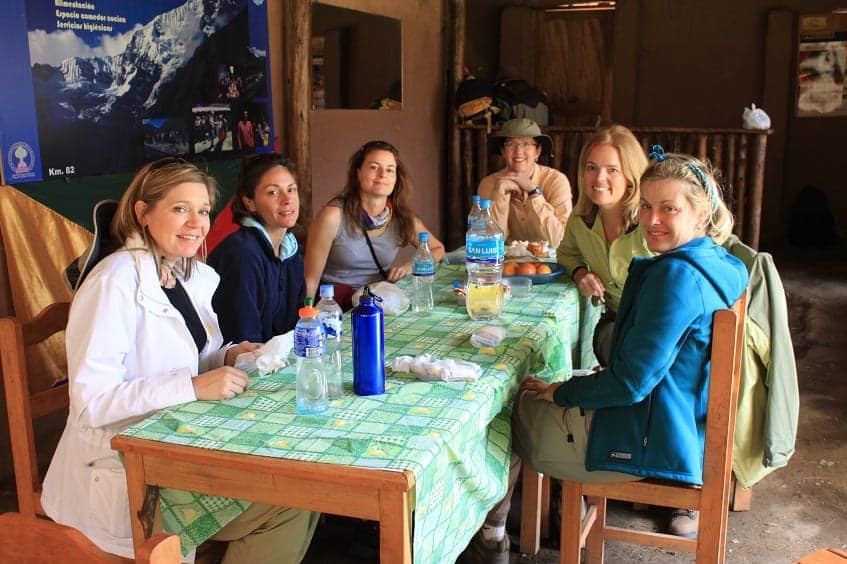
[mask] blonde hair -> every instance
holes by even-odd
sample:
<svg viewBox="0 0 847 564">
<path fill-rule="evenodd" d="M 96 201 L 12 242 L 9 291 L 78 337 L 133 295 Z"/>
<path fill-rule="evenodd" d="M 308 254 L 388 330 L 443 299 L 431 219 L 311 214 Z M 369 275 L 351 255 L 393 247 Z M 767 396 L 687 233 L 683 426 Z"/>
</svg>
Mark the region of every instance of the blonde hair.
<svg viewBox="0 0 847 564">
<path fill-rule="evenodd" d="M 590 199 L 587 192 L 592 188 L 585 185 L 584 174 L 586 161 L 590 152 L 594 147 L 602 145 L 611 145 L 617 149 L 621 160 L 621 171 L 627 182 L 627 190 L 622 200 L 623 208 L 624 233 L 638 223 L 638 214 L 640 202 L 640 188 L 641 176 L 648 164 L 646 156 L 639 142 L 631 131 L 623 125 L 612 124 L 600 128 L 590 137 L 581 150 L 578 166 L 578 182 L 579 192 L 577 201 L 572 213 L 585 219 L 591 221 L 596 214 L 597 206 Z"/>
<path fill-rule="evenodd" d="M 134 176 L 120 201 L 111 225 L 111 230 L 117 242 L 123 247 L 131 236 L 137 235 L 142 237 L 148 249 L 153 253 L 158 269 L 160 260 L 158 250 L 148 231 L 140 222 L 135 212 L 135 204 L 139 201 L 144 202 L 149 210 L 163 199 L 177 185 L 185 183 L 201 183 L 207 187 L 211 206 L 214 208 L 218 194 L 218 184 L 214 177 L 203 171 L 193 164 L 178 158 L 168 157 L 144 165 Z M 190 257 L 181 259 L 186 279 L 190 276 L 197 258 Z"/>
<path fill-rule="evenodd" d="M 675 179 L 681 182 L 687 187 L 684 194 L 696 212 L 705 211 L 707 215 L 706 224 L 706 233 L 719 245 L 724 243 L 731 234 L 734 222 L 732 214 L 722 199 L 720 187 L 715 179 L 714 170 L 710 163 L 685 154 L 661 154 L 662 160 L 653 161 L 644 173 L 641 179 L 642 183 L 653 180 Z"/>
</svg>

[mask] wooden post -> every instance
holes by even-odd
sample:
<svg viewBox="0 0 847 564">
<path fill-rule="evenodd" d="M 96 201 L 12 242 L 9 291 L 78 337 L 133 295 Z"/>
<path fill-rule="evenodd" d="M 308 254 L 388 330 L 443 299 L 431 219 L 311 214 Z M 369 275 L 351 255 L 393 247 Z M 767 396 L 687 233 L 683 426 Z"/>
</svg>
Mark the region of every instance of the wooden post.
<svg viewBox="0 0 847 564">
<path fill-rule="evenodd" d="M 467 138 L 470 143 L 476 136 L 476 163 L 475 172 L 472 177 L 473 179 L 469 195 L 475 193 L 481 179 L 489 174 L 488 136 L 486 128 L 482 128 L 472 132 Z M 472 167 L 472 163 L 464 163 L 464 166 Z"/>
<path fill-rule="evenodd" d="M 286 103 L 286 129 L 285 136 L 288 154 L 297 165 L 297 178 L 300 195 L 301 217 L 306 227 L 312 221 L 312 198 L 310 144 L 311 78 L 311 0 L 288 0 L 288 7 L 285 25 L 286 67 L 285 71 Z"/>
<path fill-rule="evenodd" d="M 767 133 L 756 133 L 753 138 L 753 144 L 751 152 L 751 169 L 749 187 L 747 220 L 742 238 L 753 248 L 758 251 L 760 236 L 763 190 L 767 141 Z"/>
<path fill-rule="evenodd" d="M 704 160 L 707 158 L 707 134 L 698 134 L 696 137 L 696 154 L 699 159 Z"/>
<path fill-rule="evenodd" d="M 458 130 L 459 136 L 462 141 L 461 145 L 462 153 L 461 167 L 462 175 L 460 187 L 460 191 L 454 195 L 460 200 L 470 200 L 470 195 L 474 193 L 475 189 L 474 166 L 474 143 L 472 137 L 475 132 L 472 130 L 463 129 Z M 480 153 L 484 152 L 477 143 L 477 149 Z"/>
<path fill-rule="evenodd" d="M 563 168 L 564 140 L 564 133 L 560 132 L 551 132 L 551 137 L 553 140 L 553 154 L 551 166 L 556 169 L 564 172 L 562 166 Z"/>
<path fill-rule="evenodd" d="M 447 80 L 448 98 L 447 111 L 448 151 L 447 192 L 444 196 L 447 206 L 445 230 L 445 241 L 448 249 L 453 249 L 464 244 L 467 202 L 463 202 L 461 186 L 463 167 L 471 167 L 472 163 L 462 163 L 461 138 L 455 109 L 456 89 L 462 79 L 465 55 L 465 0 L 449 0 L 447 18 L 451 23 L 448 41 L 452 49 L 448 64 Z"/>
<path fill-rule="evenodd" d="M 743 240 L 745 231 L 747 200 L 747 135 L 742 133 L 739 137 L 739 143 L 737 151 L 736 171 L 736 200 L 735 217 L 736 225 L 734 231 L 737 236 Z"/>
</svg>

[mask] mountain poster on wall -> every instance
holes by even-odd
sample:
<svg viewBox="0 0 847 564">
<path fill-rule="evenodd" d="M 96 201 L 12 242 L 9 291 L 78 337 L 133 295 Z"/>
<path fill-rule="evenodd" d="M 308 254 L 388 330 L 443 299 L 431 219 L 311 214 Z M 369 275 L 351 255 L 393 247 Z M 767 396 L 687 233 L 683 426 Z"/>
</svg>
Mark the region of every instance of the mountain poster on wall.
<svg viewBox="0 0 847 564">
<path fill-rule="evenodd" d="M 99 174 L 131 170 L 148 160 L 167 155 L 221 155 L 235 149 L 235 124 L 245 114 L 257 124 L 271 124 L 267 53 L 267 18 L 264 0 L 95 0 L 86 1 L 26 0 L 27 35 L 41 164 L 44 177 Z M 255 139 L 252 145 L 243 148 L 256 151 Z"/>
</svg>

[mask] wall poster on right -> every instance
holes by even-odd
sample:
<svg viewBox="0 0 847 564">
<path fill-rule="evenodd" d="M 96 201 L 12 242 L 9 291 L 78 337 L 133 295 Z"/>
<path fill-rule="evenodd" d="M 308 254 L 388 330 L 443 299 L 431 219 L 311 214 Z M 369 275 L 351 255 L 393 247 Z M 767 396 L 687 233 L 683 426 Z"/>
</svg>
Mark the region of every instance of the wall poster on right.
<svg viewBox="0 0 847 564">
<path fill-rule="evenodd" d="M 803 15 L 799 16 L 796 117 L 824 117 L 847 116 L 847 88 L 845 88 L 845 75 L 847 71 L 847 12 L 837 11 L 831 13 Z"/>
</svg>

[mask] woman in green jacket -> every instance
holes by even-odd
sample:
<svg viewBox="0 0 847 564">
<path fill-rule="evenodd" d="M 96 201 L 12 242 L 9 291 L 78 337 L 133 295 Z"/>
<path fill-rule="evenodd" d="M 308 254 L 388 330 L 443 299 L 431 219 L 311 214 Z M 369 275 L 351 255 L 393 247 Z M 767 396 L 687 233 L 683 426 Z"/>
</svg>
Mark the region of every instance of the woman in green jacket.
<svg viewBox="0 0 847 564">
<path fill-rule="evenodd" d="M 581 295 L 592 298 L 594 304 L 605 303 L 605 310 L 594 332 L 593 342 L 595 355 L 602 367 L 608 364 L 612 330 L 631 259 L 636 256 L 648 256 L 652 254 L 647 247 L 637 223 L 640 194 L 640 177 L 647 167 L 647 159 L 638 141 L 629 129 L 618 124 L 600 128 L 587 142 L 580 153 L 578 182 L 579 196 L 557 251 L 558 262 L 567 268 Z"/>
</svg>

